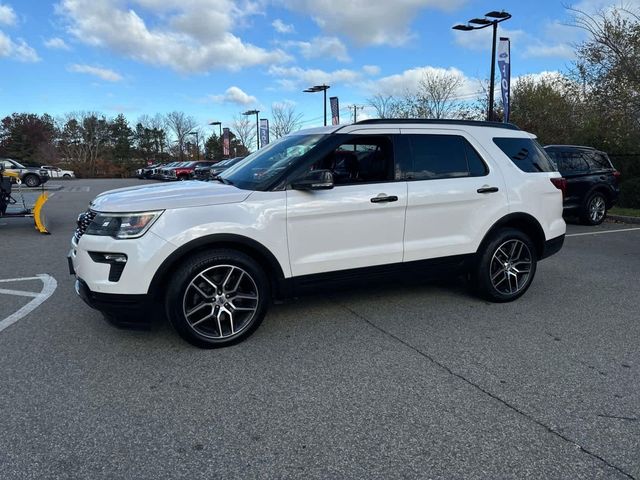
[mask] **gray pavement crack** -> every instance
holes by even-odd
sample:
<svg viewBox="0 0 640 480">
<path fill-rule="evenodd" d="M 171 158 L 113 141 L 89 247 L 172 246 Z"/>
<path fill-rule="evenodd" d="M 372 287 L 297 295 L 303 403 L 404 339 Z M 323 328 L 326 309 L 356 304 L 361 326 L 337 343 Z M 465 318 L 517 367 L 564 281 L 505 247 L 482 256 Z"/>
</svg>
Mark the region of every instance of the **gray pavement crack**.
<svg viewBox="0 0 640 480">
<path fill-rule="evenodd" d="M 356 311 L 340 302 L 336 301 L 337 304 L 350 313 L 368 324 L 385 335 L 400 343 L 426 359 L 445 371 L 449 374 L 459 379 L 513 411 L 546 430 L 546 431 L 578 448 L 582 452 L 603 463 L 608 467 L 633 480 L 637 480 L 637 478 L 615 465 L 596 453 L 584 447 L 565 435 L 555 430 L 541 421 L 530 415 L 509 402 L 462 375 L 456 372 L 430 355 L 390 332 L 386 330 Z"/>
</svg>

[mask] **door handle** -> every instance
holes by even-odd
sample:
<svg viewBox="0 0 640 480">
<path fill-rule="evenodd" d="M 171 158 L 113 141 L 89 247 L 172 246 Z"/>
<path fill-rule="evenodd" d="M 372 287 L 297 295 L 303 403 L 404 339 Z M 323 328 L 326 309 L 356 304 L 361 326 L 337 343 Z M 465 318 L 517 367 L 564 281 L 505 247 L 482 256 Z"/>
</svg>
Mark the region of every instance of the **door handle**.
<svg viewBox="0 0 640 480">
<path fill-rule="evenodd" d="M 398 201 L 398 197 L 396 196 L 386 196 L 383 194 L 380 196 L 374 197 L 369 200 L 373 203 L 377 203 L 392 202 Z"/>
<path fill-rule="evenodd" d="M 499 189 L 498 187 L 494 187 L 484 186 L 478 189 L 477 188 L 477 193 L 485 194 L 486 193 L 494 193 L 499 191 Z"/>
</svg>

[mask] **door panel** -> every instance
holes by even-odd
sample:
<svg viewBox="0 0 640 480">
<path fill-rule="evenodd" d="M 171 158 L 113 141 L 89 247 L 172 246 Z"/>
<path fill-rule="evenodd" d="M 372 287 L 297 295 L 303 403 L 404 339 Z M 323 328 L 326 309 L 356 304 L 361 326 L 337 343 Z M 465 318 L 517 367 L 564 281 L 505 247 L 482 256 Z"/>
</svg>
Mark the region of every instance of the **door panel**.
<svg viewBox="0 0 640 480">
<path fill-rule="evenodd" d="M 308 191 L 287 190 L 287 218 L 289 251 L 292 272 L 295 276 L 401 262 L 403 255 L 403 235 L 407 197 L 407 182 L 389 182 L 384 183 L 360 184 L 337 186 L 330 190 Z M 397 197 L 396 201 L 375 201 L 381 197 Z"/>
</svg>

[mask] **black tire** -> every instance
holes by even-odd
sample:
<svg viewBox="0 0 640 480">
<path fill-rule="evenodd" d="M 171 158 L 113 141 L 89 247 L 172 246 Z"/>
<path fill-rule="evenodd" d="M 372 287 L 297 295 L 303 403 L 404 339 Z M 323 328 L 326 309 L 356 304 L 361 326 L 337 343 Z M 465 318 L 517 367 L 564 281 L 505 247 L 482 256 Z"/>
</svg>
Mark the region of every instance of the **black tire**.
<svg viewBox="0 0 640 480">
<path fill-rule="evenodd" d="M 534 245 L 529 236 L 519 230 L 511 228 L 502 228 L 495 232 L 487 242 L 482 246 L 472 275 L 474 286 L 481 297 L 493 302 L 507 302 L 515 300 L 524 294 L 530 286 L 535 275 L 537 263 L 537 253 Z M 523 245 L 521 251 L 523 262 L 528 259 L 528 272 L 524 275 L 527 265 L 512 261 L 507 258 L 513 245 Z M 521 276 L 514 271 L 523 272 Z M 499 253 L 499 249 L 504 253 Z M 514 284 L 518 288 L 513 288 Z"/>
<path fill-rule="evenodd" d="M 593 226 L 601 224 L 607 216 L 607 198 L 602 192 L 593 192 L 587 199 L 582 208 L 580 219 L 582 223 Z"/>
<path fill-rule="evenodd" d="M 40 179 L 37 175 L 33 174 L 27 174 L 23 179 L 23 181 L 27 187 L 31 187 L 31 188 L 39 186 L 41 183 Z"/>
<path fill-rule="evenodd" d="M 63 177 L 65 179 L 70 179 L 71 177 L 72 176 L 68 174 L 64 174 Z"/>
<path fill-rule="evenodd" d="M 201 348 L 218 348 L 233 345 L 245 339 L 255 331 L 263 320 L 271 300 L 269 279 L 258 263 L 252 258 L 244 253 L 228 249 L 213 249 L 193 256 L 182 262 L 170 279 L 166 293 L 165 308 L 168 319 L 180 336 L 191 344 Z M 220 294 L 224 276 L 231 284 L 237 281 L 236 291 L 245 297 L 256 296 L 255 300 L 244 299 L 231 295 L 227 298 Z M 190 317 L 191 321 L 187 318 L 187 311 L 197 312 Z M 235 272 L 226 278 L 228 270 Z M 255 312 L 246 311 L 255 306 Z M 233 333 L 234 324 L 238 331 Z M 208 278 L 201 278 L 202 273 Z M 233 310 L 233 315 L 226 313 Z M 208 320 L 201 319 L 210 316 Z M 236 320 L 232 318 L 237 314 Z M 224 304 L 217 302 L 229 302 Z"/>
</svg>

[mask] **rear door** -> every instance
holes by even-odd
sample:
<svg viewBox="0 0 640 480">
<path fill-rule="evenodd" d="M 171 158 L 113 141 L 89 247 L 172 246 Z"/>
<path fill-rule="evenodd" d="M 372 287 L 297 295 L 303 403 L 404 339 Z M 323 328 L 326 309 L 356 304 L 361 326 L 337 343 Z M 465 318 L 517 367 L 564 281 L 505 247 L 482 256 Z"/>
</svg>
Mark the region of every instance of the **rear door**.
<svg viewBox="0 0 640 480">
<path fill-rule="evenodd" d="M 478 151 L 483 151 L 479 143 L 465 132 L 452 130 L 421 130 L 402 129 L 403 134 L 398 138 L 403 159 L 401 167 L 408 186 L 408 196 L 404 248 L 404 261 L 410 261 L 472 253 L 476 251 L 483 236 L 494 222 L 508 213 L 507 194 L 501 172 L 490 164 Z"/>
<path fill-rule="evenodd" d="M 580 151 L 575 151 L 565 150 L 565 151 L 556 151 L 554 159 L 560 173 L 567 181 L 567 189 L 564 201 L 565 208 L 578 208 L 581 206 L 585 196 L 594 184 L 594 178 L 592 178 L 592 173 L 587 162 Z"/>
<path fill-rule="evenodd" d="M 407 183 L 396 178 L 393 139 L 390 131 L 383 134 L 365 134 L 345 135 L 344 141 L 325 158 L 313 165 L 310 169 L 330 169 L 334 173 L 334 189 L 313 191 L 287 190 L 287 231 L 292 275 L 297 276 L 402 262 L 403 252 L 403 235 L 407 197 Z"/>
</svg>

